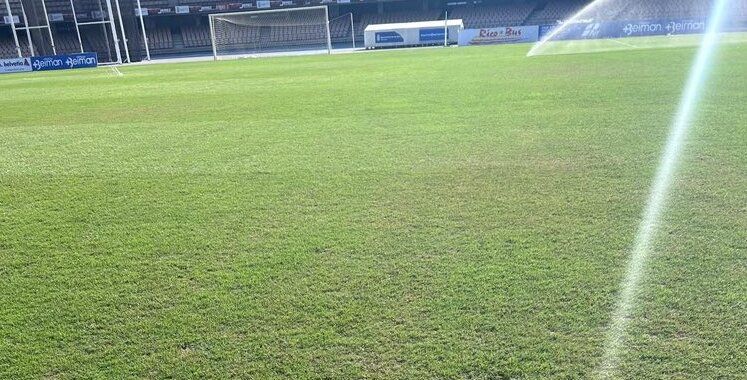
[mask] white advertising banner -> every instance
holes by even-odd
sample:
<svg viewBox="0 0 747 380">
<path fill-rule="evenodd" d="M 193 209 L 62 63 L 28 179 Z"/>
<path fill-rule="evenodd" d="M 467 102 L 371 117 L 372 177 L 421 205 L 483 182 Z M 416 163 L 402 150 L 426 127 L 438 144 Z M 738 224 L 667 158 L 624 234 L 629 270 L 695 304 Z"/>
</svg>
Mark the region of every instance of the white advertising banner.
<svg viewBox="0 0 747 380">
<path fill-rule="evenodd" d="M 3 20 L 4 24 L 6 24 L 10 25 L 11 23 L 15 24 L 19 24 L 20 22 L 19 18 L 17 15 L 13 15 L 11 19 L 11 16 L 3 16 Z"/>
<path fill-rule="evenodd" d="M 448 39 L 448 43 L 453 44 L 458 42 L 458 37 L 463 29 L 463 22 L 460 18 L 446 21 L 441 20 L 388 24 L 369 24 L 364 31 L 364 44 L 367 49 L 374 48 L 416 46 L 424 46 L 443 45 Z"/>
<path fill-rule="evenodd" d="M 269 0 L 258 0 L 256 3 L 257 8 L 270 8 L 271 6 L 271 4 Z"/>
<path fill-rule="evenodd" d="M 4 73 L 27 72 L 32 71 L 32 67 L 29 58 L 22 58 L 0 59 L 0 73 Z"/>
<path fill-rule="evenodd" d="M 503 27 L 493 28 L 471 29 L 466 29 L 461 32 L 459 36 L 459 46 L 478 45 L 486 45 L 516 43 L 524 43 L 535 42 L 539 40 L 539 26 L 518 26 L 514 27 Z"/>
</svg>

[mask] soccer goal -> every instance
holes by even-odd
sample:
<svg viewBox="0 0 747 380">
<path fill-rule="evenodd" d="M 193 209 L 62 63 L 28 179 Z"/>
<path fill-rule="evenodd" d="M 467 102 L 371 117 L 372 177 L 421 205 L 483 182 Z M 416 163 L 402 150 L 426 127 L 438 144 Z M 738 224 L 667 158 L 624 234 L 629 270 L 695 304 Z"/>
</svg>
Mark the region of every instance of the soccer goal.
<svg viewBox="0 0 747 380">
<path fill-rule="evenodd" d="M 282 53 L 294 51 L 307 53 L 320 52 L 331 53 L 332 46 L 327 6 L 311 7 L 215 14 L 209 15 L 209 20 L 214 59 L 218 59 L 222 56 L 250 56 L 263 54 Z"/>
</svg>

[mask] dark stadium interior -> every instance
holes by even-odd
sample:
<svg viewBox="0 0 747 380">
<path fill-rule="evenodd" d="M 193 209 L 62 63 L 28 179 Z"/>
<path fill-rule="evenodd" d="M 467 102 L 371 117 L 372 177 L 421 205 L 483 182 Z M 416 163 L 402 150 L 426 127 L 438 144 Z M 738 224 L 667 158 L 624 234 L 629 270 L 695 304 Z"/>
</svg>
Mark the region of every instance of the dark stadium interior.
<svg viewBox="0 0 747 380">
<path fill-rule="evenodd" d="M 370 24 L 421 21 L 449 18 L 463 19 L 465 28 L 477 28 L 553 24 L 564 19 L 586 4 L 589 0 L 539 0 L 517 1 L 489 0 L 465 1 L 411 0 L 375 1 L 334 1 L 324 0 L 282 1 L 270 0 L 270 8 L 283 8 L 322 5 L 328 5 L 331 20 L 338 19 L 330 24 L 333 43 L 351 42 L 349 18 L 343 15 L 353 14 L 356 40 L 362 39 L 364 28 Z M 144 19 L 151 52 L 153 56 L 198 54 L 209 52 L 211 48 L 207 14 L 258 9 L 258 2 L 229 2 L 222 0 L 142 0 L 142 7 L 147 9 L 148 14 Z M 70 0 L 46 0 L 47 11 L 52 20 L 51 24 L 58 53 L 77 53 L 80 49 L 72 18 L 72 9 Z M 705 16 L 708 1 L 696 0 L 659 0 L 654 3 L 647 0 L 632 1 L 629 13 L 639 19 L 646 19 L 648 13 L 655 9 L 658 15 L 663 10 L 674 18 Z M 120 4 L 132 59 L 139 61 L 144 55 L 135 0 L 121 0 Z M 86 51 L 95 51 L 105 59 L 113 55 L 110 32 L 102 25 L 89 25 L 81 28 L 81 40 Z M 104 0 L 74 0 L 79 23 L 106 19 L 106 4 Z M 11 0 L 10 5 L 14 16 L 19 16 L 19 23 L 24 24 L 21 9 L 23 5 L 29 25 L 43 25 L 43 14 L 39 0 Z M 0 24 L 0 58 L 15 57 L 17 53 L 13 42 L 11 29 L 6 18 L 5 23 Z M 50 54 L 46 33 L 39 28 L 31 31 L 33 44 L 45 54 Z M 29 55 L 26 32 L 17 31 L 23 55 Z M 747 7 L 744 1 L 740 3 L 740 18 L 747 21 Z M 271 40 L 278 37 L 269 35 L 256 37 Z M 8 14 L 3 3 L 3 15 Z"/>
</svg>

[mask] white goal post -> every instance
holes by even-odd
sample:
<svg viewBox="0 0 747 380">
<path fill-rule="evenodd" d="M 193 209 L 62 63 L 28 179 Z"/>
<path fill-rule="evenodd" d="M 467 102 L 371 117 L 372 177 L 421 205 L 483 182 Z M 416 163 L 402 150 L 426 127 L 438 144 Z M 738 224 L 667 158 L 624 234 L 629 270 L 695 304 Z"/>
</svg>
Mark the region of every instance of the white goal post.
<svg viewBox="0 0 747 380">
<path fill-rule="evenodd" d="M 331 55 L 332 47 L 329 14 L 326 6 L 307 7 L 213 14 L 209 15 L 210 34 L 214 59 L 218 60 L 221 56 L 249 56 L 267 53 L 279 53 L 291 51 L 324 52 Z"/>
</svg>

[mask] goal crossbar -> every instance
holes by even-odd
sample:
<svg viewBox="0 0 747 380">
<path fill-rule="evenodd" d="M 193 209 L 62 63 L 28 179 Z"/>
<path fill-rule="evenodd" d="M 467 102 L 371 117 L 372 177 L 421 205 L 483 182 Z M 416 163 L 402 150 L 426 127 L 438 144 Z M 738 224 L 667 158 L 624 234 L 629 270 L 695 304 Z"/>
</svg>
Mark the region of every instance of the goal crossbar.
<svg viewBox="0 0 747 380">
<path fill-rule="evenodd" d="M 274 13 L 289 12 L 311 10 L 323 10 L 327 11 L 327 6 L 313 6 L 309 7 L 284 8 L 278 9 L 270 9 L 250 11 L 229 12 L 217 13 L 213 13 L 208 16 L 212 17 L 220 17 L 240 15 L 263 14 L 270 13 Z"/>
</svg>

